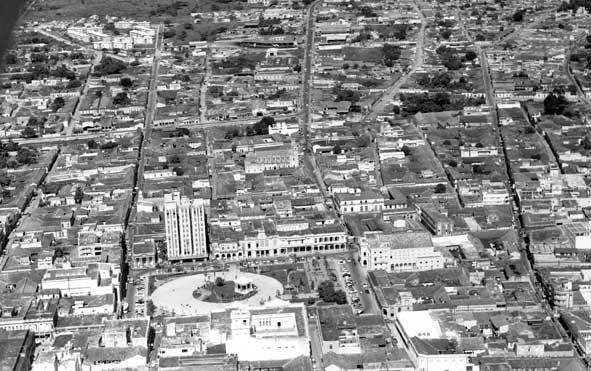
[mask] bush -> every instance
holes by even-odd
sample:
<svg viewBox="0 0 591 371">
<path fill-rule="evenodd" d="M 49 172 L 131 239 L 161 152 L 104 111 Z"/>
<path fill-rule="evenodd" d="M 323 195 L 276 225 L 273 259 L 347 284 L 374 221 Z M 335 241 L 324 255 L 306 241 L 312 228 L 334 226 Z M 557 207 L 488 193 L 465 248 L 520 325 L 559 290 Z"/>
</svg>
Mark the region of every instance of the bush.
<svg viewBox="0 0 591 371">
<path fill-rule="evenodd" d="M 513 14 L 512 19 L 515 22 L 522 22 L 524 18 L 525 10 L 519 10 Z"/>
<path fill-rule="evenodd" d="M 116 105 L 129 105 L 131 102 L 130 98 L 128 97 L 127 93 L 123 92 L 119 92 L 113 99 L 113 104 Z"/>
<path fill-rule="evenodd" d="M 24 138 L 33 138 L 37 137 L 37 132 L 31 126 L 27 126 L 21 133 L 21 136 Z"/>
<path fill-rule="evenodd" d="M 389 44 L 385 44 L 382 48 L 382 49 L 384 56 L 384 64 L 389 67 L 393 66 L 395 61 L 399 59 L 401 55 L 401 50 L 399 46 Z"/>
<path fill-rule="evenodd" d="M 554 114 L 559 115 L 563 113 L 568 106 L 568 102 L 564 96 L 560 95 L 555 95 L 554 93 L 550 93 L 544 100 L 544 110 L 545 114 Z"/>
<path fill-rule="evenodd" d="M 470 50 L 465 53 L 465 58 L 467 61 L 471 61 L 477 58 L 477 53 L 471 50 Z"/>
<path fill-rule="evenodd" d="M 94 71 L 95 75 L 102 76 L 114 74 L 119 74 L 127 68 L 127 64 L 119 60 L 108 57 L 103 57 L 99 65 L 95 67 Z"/>
<path fill-rule="evenodd" d="M 75 79 L 74 80 L 70 80 L 67 85 L 67 88 L 73 89 L 74 88 L 79 88 L 81 86 L 81 82 L 79 80 Z"/>
<path fill-rule="evenodd" d="M 434 192 L 438 194 L 445 193 L 447 189 L 446 185 L 442 183 L 440 183 L 435 186 Z"/>
<path fill-rule="evenodd" d="M 60 97 L 56 97 L 52 103 L 51 106 L 51 108 L 53 112 L 57 112 L 57 111 L 65 106 L 65 102 L 64 98 Z"/>
<path fill-rule="evenodd" d="M 129 88 L 133 86 L 133 81 L 128 77 L 124 77 L 120 79 L 120 85 L 125 88 Z"/>
</svg>

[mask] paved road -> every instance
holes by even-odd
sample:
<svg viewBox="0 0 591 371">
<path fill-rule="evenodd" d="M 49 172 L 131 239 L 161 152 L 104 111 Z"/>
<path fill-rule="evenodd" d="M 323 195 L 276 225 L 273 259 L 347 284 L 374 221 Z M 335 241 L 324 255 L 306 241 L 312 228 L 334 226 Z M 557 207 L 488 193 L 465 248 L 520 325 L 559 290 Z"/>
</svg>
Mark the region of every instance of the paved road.
<svg viewBox="0 0 591 371">
<path fill-rule="evenodd" d="M 322 345 L 321 334 L 317 322 L 317 316 L 309 319 L 309 333 L 311 349 L 312 357 L 313 361 L 315 361 L 317 370 L 324 370 L 323 359 Z"/>
<path fill-rule="evenodd" d="M 587 35 L 582 34 L 577 37 L 575 41 L 570 44 L 565 50 L 565 58 L 563 68 L 567 76 L 571 82 L 577 89 L 577 94 L 581 100 L 585 102 L 587 105 L 591 106 L 591 101 L 586 96 L 577 80 L 573 75 L 570 66 L 570 58 L 572 53 L 572 49 L 577 46 L 581 39 L 582 39 Z"/>
<path fill-rule="evenodd" d="M 75 141 L 82 141 L 99 138 L 105 136 L 105 133 L 91 133 L 87 134 L 72 135 L 68 137 L 64 136 L 60 136 L 45 138 L 4 138 L 0 139 L 0 142 L 5 142 L 12 141 L 21 145 L 38 145 L 42 144 L 47 145 L 58 145 L 62 144 L 66 142 Z"/>
<path fill-rule="evenodd" d="M 421 25 L 417 39 L 416 51 L 412 68 L 398 79 L 393 85 L 386 89 L 386 90 L 382 95 L 372 106 L 364 119 L 365 122 L 370 122 L 376 119 L 379 114 L 384 112 L 385 107 L 394 97 L 398 92 L 401 87 L 408 79 L 412 74 L 421 68 L 424 62 L 424 46 L 425 30 L 427 22 L 416 1 L 413 5 L 415 11 L 419 16 L 421 20 Z"/>
<path fill-rule="evenodd" d="M 89 70 L 83 82 L 83 90 L 78 100 L 76 107 L 72 116 L 66 129 L 66 136 L 72 136 L 75 126 L 80 123 L 80 113 L 81 103 L 88 94 L 89 86 L 88 81 L 94 67 L 99 64 L 103 57 L 103 51 L 95 51 L 93 59 Z"/>
<path fill-rule="evenodd" d="M 208 83 L 211 73 L 210 62 L 209 58 L 210 54 L 209 51 L 206 55 L 205 64 L 205 71 L 203 80 L 201 85 L 200 92 L 200 104 L 199 108 L 200 118 L 199 123 L 205 123 L 206 121 L 207 103 L 206 105 L 207 99 L 207 93 Z"/>
<path fill-rule="evenodd" d="M 315 34 L 315 9 L 323 0 L 319 0 L 311 4 L 307 12 L 306 40 L 304 58 L 302 85 L 302 99 L 303 105 L 302 109 L 301 132 L 304 142 L 304 164 L 313 174 L 321 192 L 324 198 L 328 198 L 328 191 L 320 170 L 317 165 L 317 162 L 312 148 L 312 144 L 310 139 L 309 128 L 311 124 L 311 113 L 312 105 L 311 84 L 313 69 L 313 63 L 315 52 L 314 46 Z"/>
</svg>

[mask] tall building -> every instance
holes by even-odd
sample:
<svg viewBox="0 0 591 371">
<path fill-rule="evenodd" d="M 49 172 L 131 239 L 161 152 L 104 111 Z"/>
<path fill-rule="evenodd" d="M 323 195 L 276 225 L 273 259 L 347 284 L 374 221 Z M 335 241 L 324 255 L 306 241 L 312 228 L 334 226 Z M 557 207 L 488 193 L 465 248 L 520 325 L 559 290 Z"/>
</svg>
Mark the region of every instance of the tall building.
<svg viewBox="0 0 591 371">
<path fill-rule="evenodd" d="M 165 195 L 164 203 L 165 227 L 168 259 L 173 260 L 199 258 L 203 258 L 208 256 L 206 241 L 206 228 L 204 208 L 204 200 L 198 199 L 190 199 L 184 196 L 181 197 L 180 193 L 176 192 Z"/>
</svg>

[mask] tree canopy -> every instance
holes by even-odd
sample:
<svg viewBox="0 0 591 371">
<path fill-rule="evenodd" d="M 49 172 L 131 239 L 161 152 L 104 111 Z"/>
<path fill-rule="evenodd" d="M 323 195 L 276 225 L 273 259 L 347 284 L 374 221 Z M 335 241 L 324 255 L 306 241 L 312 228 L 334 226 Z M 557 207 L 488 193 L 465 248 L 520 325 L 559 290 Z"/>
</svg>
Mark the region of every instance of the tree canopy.
<svg viewBox="0 0 591 371">
<path fill-rule="evenodd" d="M 568 102 L 563 95 L 555 95 L 554 93 L 550 93 L 545 99 L 543 103 L 544 103 L 544 110 L 545 114 L 554 114 L 559 115 L 563 113 L 568 106 Z"/>
</svg>

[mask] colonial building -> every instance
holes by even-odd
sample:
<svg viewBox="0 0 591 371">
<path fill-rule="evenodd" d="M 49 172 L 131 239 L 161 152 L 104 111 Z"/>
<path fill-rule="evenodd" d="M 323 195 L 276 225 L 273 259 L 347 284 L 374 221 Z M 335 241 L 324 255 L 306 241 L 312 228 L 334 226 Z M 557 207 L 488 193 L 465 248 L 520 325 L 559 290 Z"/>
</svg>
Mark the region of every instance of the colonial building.
<svg viewBox="0 0 591 371">
<path fill-rule="evenodd" d="M 361 265 L 369 270 L 385 270 L 391 272 L 418 271 L 444 268 L 444 258 L 442 254 L 434 249 L 431 237 L 428 232 L 405 232 L 389 234 L 384 234 L 381 232 L 370 232 L 360 239 Z"/>
</svg>

